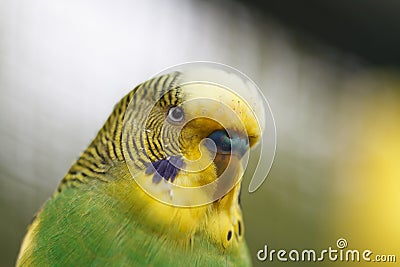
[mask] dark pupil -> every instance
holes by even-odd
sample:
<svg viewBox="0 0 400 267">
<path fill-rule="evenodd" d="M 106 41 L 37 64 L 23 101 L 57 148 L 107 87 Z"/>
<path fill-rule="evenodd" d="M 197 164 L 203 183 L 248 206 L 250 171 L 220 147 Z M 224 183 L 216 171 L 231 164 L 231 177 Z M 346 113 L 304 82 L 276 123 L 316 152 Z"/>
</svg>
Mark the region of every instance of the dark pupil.
<svg viewBox="0 0 400 267">
<path fill-rule="evenodd" d="M 180 120 L 182 117 L 182 110 L 178 107 L 174 108 L 172 111 L 172 115 L 173 119 L 178 120 Z"/>
</svg>

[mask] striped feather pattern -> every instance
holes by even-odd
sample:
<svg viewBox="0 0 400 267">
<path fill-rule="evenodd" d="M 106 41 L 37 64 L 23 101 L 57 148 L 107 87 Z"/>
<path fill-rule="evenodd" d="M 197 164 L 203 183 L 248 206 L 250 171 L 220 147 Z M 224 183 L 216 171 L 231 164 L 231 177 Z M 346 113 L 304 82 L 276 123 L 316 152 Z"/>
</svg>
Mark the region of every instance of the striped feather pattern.
<svg viewBox="0 0 400 267">
<path fill-rule="evenodd" d="M 105 173 L 114 165 L 118 162 L 125 161 L 124 150 L 138 169 L 142 169 L 150 163 L 162 159 L 168 154 L 178 153 L 179 148 L 176 142 L 169 142 L 170 146 L 165 146 L 165 140 L 173 141 L 178 139 L 179 133 L 175 132 L 173 127 L 169 127 L 163 123 L 170 107 L 178 105 L 182 102 L 181 90 L 176 84 L 180 74 L 175 72 L 154 78 L 138 86 L 120 100 L 107 120 L 93 141 L 71 168 L 59 185 L 58 193 L 64 188 L 70 186 L 79 186 L 80 183 L 85 183 L 94 177 L 104 182 L 108 182 Z"/>
</svg>

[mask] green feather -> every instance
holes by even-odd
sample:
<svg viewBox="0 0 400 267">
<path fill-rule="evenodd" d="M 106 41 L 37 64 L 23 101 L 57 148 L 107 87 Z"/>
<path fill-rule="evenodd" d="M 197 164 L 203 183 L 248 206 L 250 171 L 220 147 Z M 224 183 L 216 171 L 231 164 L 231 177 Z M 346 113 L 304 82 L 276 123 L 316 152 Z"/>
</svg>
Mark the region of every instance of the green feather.
<svg viewBox="0 0 400 267">
<path fill-rule="evenodd" d="M 167 234 L 158 234 L 149 225 L 144 225 L 141 217 L 132 212 L 132 205 L 123 200 L 130 194 L 136 194 L 134 185 L 121 187 L 120 182 L 103 183 L 91 182 L 76 188 L 71 187 L 65 189 L 47 202 L 36 218 L 39 223 L 34 232 L 34 236 L 30 245 L 19 262 L 19 266 L 189 266 L 247 266 L 251 265 L 247 247 L 243 241 L 237 248 L 224 252 L 215 244 L 204 235 L 199 234 L 195 235 L 191 246 L 179 246 L 178 242 L 173 242 Z M 118 192 L 118 196 L 105 193 L 111 191 Z"/>
</svg>

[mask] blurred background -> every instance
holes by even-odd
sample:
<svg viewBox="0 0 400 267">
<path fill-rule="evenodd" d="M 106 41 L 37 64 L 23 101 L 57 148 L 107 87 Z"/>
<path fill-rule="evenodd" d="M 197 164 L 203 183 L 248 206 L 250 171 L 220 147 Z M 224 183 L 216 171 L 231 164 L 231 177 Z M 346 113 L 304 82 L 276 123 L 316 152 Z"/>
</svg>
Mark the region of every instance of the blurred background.
<svg viewBox="0 0 400 267">
<path fill-rule="evenodd" d="M 70 166 L 97 133 L 117 101 L 133 87 L 165 68 L 179 63 L 196 60 L 210 60 L 230 65 L 244 72 L 258 84 L 267 98 L 275 117 L 277 132 L 277 153 L 270 175 L 260 189 L 251 195 L 244 190 L 242 199 L 247 240 L 255 266 L 279 266 L 279 262 L 259 262 L 255 254 L 266 245 L 272 249 L 326 249 L 330 246 L 336 248 L 337 238 L 346 238 L 349 249 L 370 249 L 376 254 L 395 254 L 400 259 L 400 79 L 398 68 L 400 63 L 400 2 L 391 0 L 318 1 L 297 2 L 293 1 L 191 1 L 175 0 L 127 1 L 54 1 L 2 0 L 0 4 L 0 218 L 0 266 L 14 266 L 21 240 L 33 215 L 52 193 Z M 365 263 L 330 262 L 326 260 L 317 266 L 361 266 Z M 395 263 L 380 263 L 379 266 L 395 266 Z"/>
</svg>

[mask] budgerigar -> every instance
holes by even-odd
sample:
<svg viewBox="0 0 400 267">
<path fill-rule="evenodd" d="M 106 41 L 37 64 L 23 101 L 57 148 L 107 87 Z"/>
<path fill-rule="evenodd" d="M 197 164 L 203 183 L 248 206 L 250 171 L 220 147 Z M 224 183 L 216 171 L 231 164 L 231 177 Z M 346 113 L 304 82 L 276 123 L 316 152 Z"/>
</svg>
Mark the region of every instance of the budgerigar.
<svg viewBox="0 0 400 267">
<path fill-rule="evenodd" d="M 239 199 L 241 185 L 236 172 L 229 173 L 235 181 L 229 192 L 208 203 L 210 191 L 179 192 L 170 186 L 199 187 L 216 180 L 227 167 L 227 162 L 239 165 L 248 147 L 254 146 L 260 138 L 261 130 L 253 111 L 238 95 L 206 85 L 176 86 L 181 73 L 175 72 L 153 78 L 137 87 L 121 99 L 96 137 L 70 169 L 54 194 L 42 207 L 29 227 L 20 249 L 16 266 L 251 266 L 251 259 L 244 238 L 244 227 Z M 229 118 L 222 106 L 229 109 L 237 116 L 237 120 Z M 209 117 L 210 113 L 220 117 L 226 117 L 223 124 Z M 173 201 L 179 198 L 182 205 L 173 205 Z M 203 96 L 208 96 L 215 101 L 203 101 Z M 197 165 L 199 170 L 189 170 Z M 237 125 L 239 120 L 244 125 Z M 215 191 L 220 184 L 216 183 Z M 204 200 L 205 204 L 197 205 Z"/>
</svg>

